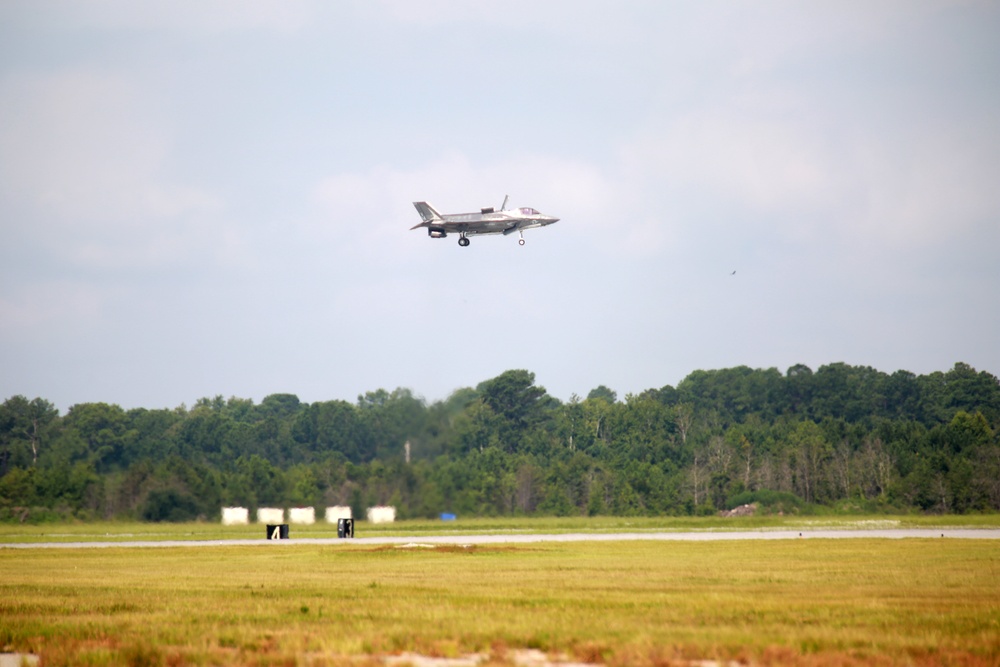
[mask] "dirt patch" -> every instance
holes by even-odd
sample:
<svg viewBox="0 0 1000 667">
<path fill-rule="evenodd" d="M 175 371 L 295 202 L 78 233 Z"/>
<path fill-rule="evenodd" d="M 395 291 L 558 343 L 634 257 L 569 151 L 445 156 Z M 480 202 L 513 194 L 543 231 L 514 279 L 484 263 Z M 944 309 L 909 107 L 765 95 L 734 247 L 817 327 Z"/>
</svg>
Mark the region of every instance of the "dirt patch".
<svg viewBox="0 0 1000 667">
<path fill-rule="evenodd" d="M 500 665 L 518 667 L 600 667 L 602 663 L 574 661 L 563 655 L 553 657 L 537 649 L 518 649 L 505 651 L 500 656 L 486 653 L 476 653 L 452 658 L 427 656 L 414 653 L 405 653 L 383 658 L 382 663 L 388 667 L 487 667 L 491 665 Z M 743 667 L 740 663 L 731 661 L 699 660 L 678 660 L 668 664 L 689 667 Z"/>
<path fill-rule="evenodd" d="M 753 516 L 757 509 L 757 504 L 745 504 L 727 511 L 721 511 L 717 514 L 722 517 L 736 517 Z"/>
<path fill-rule="evenodd" d="M 384 664 L 391 667 L 478 667 L 482 665 L 495 664 L 488 653 L 477 653 L 455 658 L 443 658 L 426 656 L 412 653 L 405 653 L 397 656 L 389 656 L 383 659 Z M 584 663 L 571 661 L 563 655 L 553 658 L 538 649 L 519 649 L 506 652 L 501 664 L 517 667 L 595 667 L 595 663 Z"/>
<path fill-rule="evenodd" d="M 382 545 L 362 550 L 371 553 L 386 553 L 425 552 L 473 554 L 514 553 L 534 552 L 541 550 L 532 546 L 520 545 L 515 546 L 499 545 L 459 544 L 440 543 L 411 542 L 402 544 Z"/>
</svg>

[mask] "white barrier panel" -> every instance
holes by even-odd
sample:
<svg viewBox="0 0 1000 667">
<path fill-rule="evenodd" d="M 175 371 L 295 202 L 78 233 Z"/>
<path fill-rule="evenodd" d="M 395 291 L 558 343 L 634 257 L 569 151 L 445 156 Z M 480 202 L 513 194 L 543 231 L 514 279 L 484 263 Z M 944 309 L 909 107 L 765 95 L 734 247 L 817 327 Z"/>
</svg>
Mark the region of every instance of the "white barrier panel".
<svg viewBox="0 0 1000 667">
<path fill-rule="evenodd" d="M 348 519 L 352 518 L 352 511 L 350 506 L 332 506 L 326 508 L 325 517 L 327 522 L 333 524 L 337 524 L 339 519 Z"/>
<path fill-rule="evenodd" d="M 296 524 L 315 524 L 315 507 L 297 507 L 289 509 L 289 522 Z"/>
<path fill-rule="evenodd" d="M 249 522 L 249 513 L 247 508 L 241 507 L 224 507 L 222 510 L 222 523 L 227 526 L 234 525 L 247 525 Z"/>
<path fill-rule="evenodd" d="M 284 523 L 284 513 L 283 509 L 277 508 L 258 508 L 257 513 L 257 522 L 264 524 L 279 524 Z"/>
<path fill-rule="evenodd" d="M 375 506 L 367 509 L 367 518 L 369 522 L 374 524 L 381 523 L 390 523 L 395 522 L 396 508 L 392 506 Z"/>
</svg>

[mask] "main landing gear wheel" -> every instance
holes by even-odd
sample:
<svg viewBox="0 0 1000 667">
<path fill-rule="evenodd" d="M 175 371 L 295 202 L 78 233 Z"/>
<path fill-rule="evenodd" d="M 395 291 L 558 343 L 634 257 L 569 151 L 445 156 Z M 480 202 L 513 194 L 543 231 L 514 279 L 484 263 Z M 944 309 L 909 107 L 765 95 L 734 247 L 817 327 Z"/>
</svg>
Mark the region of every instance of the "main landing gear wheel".
<svg viewBox="0 0 1000 667">
<path fill-rule="evenodd" d="M 465 247 L 470 245 L 470 241 L 467 237 L 463 236 L 459 238 L 458 243 L 461 247 Z"/>
</svg>

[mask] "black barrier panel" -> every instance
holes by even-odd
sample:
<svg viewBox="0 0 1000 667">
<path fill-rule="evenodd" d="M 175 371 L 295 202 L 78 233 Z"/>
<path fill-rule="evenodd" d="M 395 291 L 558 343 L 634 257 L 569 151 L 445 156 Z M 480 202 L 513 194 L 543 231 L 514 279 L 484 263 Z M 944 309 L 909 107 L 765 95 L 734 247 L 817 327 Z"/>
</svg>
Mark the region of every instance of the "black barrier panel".
<svg viewBox="0 0 1000 667">
<path fill-rule="evenodd" d="M 270 540 L 285 539 L 289 539 L 289 528 L 288 524 L 282 524 L 272 525 L 268 524 L 267 529 L 266 538 Z"/>
<path fill-rule="evenodd" d="M 354 520 L 350 518 L 340 518 L 338 521 L 338 538 L 354 538 Z"/>
</svg>

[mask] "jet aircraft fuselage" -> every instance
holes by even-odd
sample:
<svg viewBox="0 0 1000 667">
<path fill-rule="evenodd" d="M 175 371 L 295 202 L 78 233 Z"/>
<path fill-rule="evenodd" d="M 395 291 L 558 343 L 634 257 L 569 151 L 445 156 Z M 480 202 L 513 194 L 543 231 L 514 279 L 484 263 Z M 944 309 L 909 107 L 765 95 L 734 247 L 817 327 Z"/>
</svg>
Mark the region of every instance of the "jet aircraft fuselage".
<svg viewBox="0 0 1000 667">
<path fill-rule="evenodd" d="M 533 208 L 525 207 L 504 211 L 507 201 L 506 197 L 503 205 L 499 211 L 491 207 L 482 209 L 478 212 L 450 214 L 439 214 L 428 202 L 413 202 L 423 221 L 410 229 L 426 228 L 431 238 L 444 238 L 451 232 L 459 235 L 459 246 L 469 246 L 468 236 L 496 234 L 508 235 L 516 232 L 520 235 L 519 244 L 524 246 L 523 230 L 545 226 L 557 222 L 559 218 L 545 215 Z"/>
</svg>

